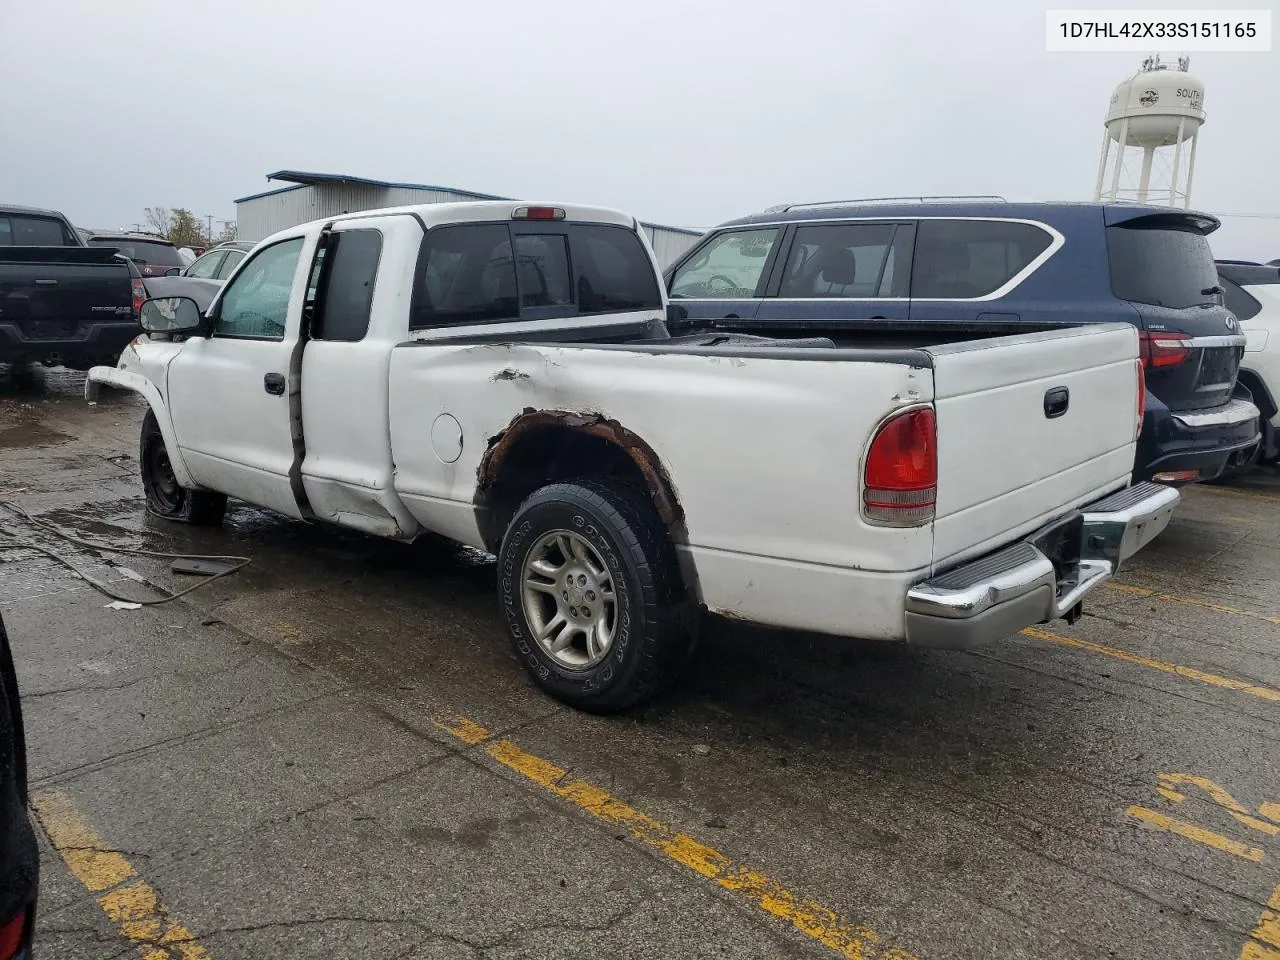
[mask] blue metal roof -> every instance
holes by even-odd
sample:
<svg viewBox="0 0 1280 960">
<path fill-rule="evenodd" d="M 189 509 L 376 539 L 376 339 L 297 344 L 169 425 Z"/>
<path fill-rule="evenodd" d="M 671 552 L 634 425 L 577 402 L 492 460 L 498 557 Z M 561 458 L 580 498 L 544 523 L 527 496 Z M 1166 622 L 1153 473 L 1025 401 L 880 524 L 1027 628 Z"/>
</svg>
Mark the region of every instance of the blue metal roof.
<svg viewBox="0 0 1280 960">
<path fill-rule="evenodd" d="M 515 200 L 519 198 L 488 194 L 454 187 L 415 183 L 385 181 L 349 175 L 288 170 L 282 170 L 267 174 L 267 181 L 291 182 L 291 186 L 278 188 L 236 199 L 236 204 L 312 186 L 331 183 L 341 183 L 382 188 L 399 188 L 452 193 L 475 200 Z M 687 228 L 650 223 L 641 221 L 642 226 L 684 233 L 699 237 L 703 231 Z"/>
</svg>

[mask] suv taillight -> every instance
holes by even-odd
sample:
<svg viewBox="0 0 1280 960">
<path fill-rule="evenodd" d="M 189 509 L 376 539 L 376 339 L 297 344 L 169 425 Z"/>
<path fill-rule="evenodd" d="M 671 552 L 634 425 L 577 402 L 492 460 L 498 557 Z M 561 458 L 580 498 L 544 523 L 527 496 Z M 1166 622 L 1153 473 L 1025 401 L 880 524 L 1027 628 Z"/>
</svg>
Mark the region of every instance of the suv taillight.
<svg viewBox="0 0 1280 960">
<path fill-rule="evenodd" d="M 931 521 L 935 512 L 937 475 L 936 419 L 933 407 L 921 407 L 897 414 L 883 423 L 875 434 L 867 453 L 864 470 L 863 515 L 872 523 L 891 526 L 917 526 Z"/>
<path fill-rule="evenodd" d="M 143 303 L 147 298 L 147 292 L 143 281 L 135 278 L 131 280 L 132 302 L 133 311 L 135 318 L 140 316 L 140 310 Z"/>
<path fill-rule="evenodd" d="M 1179 332 L 1150 332 L 1144 331 L 1139 334 L 1140 338 L 1140 354 L 1142 363 L 1149 368 L 1162 368 L 1176 366 L 1185 361 L 1190 355 L 1192 347 L 1190 335 Z"/>
<path fill-rule="evenodd" d="M 1142 432 L 1145 413 L 1145 396 L 1146 392 L 1145 379 L 1145 367 L 1143 362 L 1140 358 L 1135 365 L 1137 373 L 1137 414 L 1135 432 L 1135 439 L 1139 438 Z"/>
</svg>

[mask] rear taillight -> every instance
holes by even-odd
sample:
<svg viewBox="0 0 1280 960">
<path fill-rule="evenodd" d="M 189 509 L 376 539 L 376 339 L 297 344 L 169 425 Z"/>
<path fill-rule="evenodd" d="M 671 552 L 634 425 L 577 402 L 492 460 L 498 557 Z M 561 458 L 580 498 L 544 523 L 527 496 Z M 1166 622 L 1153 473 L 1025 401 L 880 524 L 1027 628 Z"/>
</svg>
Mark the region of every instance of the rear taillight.
<svg viewBox="0 0 1280 960">
<path fill-rule="evenodd" d="M 1148 368 L 1160 369 L 1179 365 L 1190 356 L 1192 347 L 1190 335 L 1179 332 L 1149 332 L 1145 331 L 1140 333 L 1141 362 Z"/>
<path fill-rule="evenodd" d="M 883 423 L 877 431 L 867 452 L 864 471 L 863 514 L 871 522 L 882 525 L 913 526 L 927 523 L 933 518 L 935 510 L 937 474 L 936 419 L 933 407 L 921 407 L 898 414 Z"/>
<path fill-rule="evenodd" d="M 1141 359 L 1135 364 L 1137 375 L 1137 412 L 1135 432 L 1135 439 L 1139 438 L 1142 432 L 1144 422 L 1146 393 L 1144 364 Z"/>
<path fill-rule="evenodd" d="M 140 310 L 143 303 L 147 298 L 147 292 L 142 280 L 138 279 L 132 279 L 131 282 L 133 312 L 135 317 L 140 316 Z"/>
<path fill-rule="evenodd" d="M 23 946 L 26 916 L 25 912 L 21 912 L 13 918 L 0 929 L 0 960 L 11 960 Z"/>
</svg>

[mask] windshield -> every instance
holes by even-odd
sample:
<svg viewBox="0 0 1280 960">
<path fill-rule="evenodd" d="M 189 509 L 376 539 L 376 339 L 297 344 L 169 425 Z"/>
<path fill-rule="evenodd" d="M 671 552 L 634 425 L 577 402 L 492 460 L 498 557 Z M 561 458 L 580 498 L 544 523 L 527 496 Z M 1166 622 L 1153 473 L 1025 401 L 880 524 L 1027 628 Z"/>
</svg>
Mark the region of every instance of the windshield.
<svg viewBox="0 0 1280 960">
<path fill-rule="evenodd" d="M 119 239 L 106 237 L 94 237 L 88 242 L 93 245 L 117 248 L 124 256 L 136 261 L 152 265 L 184 267 L 185 263 L 175 247 L 169 244 L 128 238 Z"/>
<path fill-rule="evenodd" d="M 1107 228 L 1107 239 L 1112 288 L 1116 296 L 1129 301 L 1173 308 L 1220 303 L 1216 266 L 1206 237 L 1191 225 L 1163 220 L 1153 222 L 1144 220 Z"/>
</svg>

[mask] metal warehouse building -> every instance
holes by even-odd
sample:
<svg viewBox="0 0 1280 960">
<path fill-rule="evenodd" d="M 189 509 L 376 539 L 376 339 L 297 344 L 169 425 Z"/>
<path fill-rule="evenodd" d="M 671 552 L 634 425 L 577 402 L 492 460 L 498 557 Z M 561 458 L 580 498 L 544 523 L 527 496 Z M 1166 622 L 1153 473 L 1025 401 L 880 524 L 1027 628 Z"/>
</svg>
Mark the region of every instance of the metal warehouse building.
<svg viewBox="0 0 1280 960">
<path fill-rule="evenodd" d="M 236 200 L 237 237 L 242 240 L 258 241 L 279 230 L 324 217 L 357 211 L 412 204 L 480 200 L 508 200 L 512 198 L 447 187 L 408 183 L 395 183 L 344 175 L 285 170 L 268 174 L 267 180 L 292 184 Z M 700 234 L 697 230 L 646 223 L 642 223 L 660 263 L 664 268 L 690 247 Z"/>
</svg>

